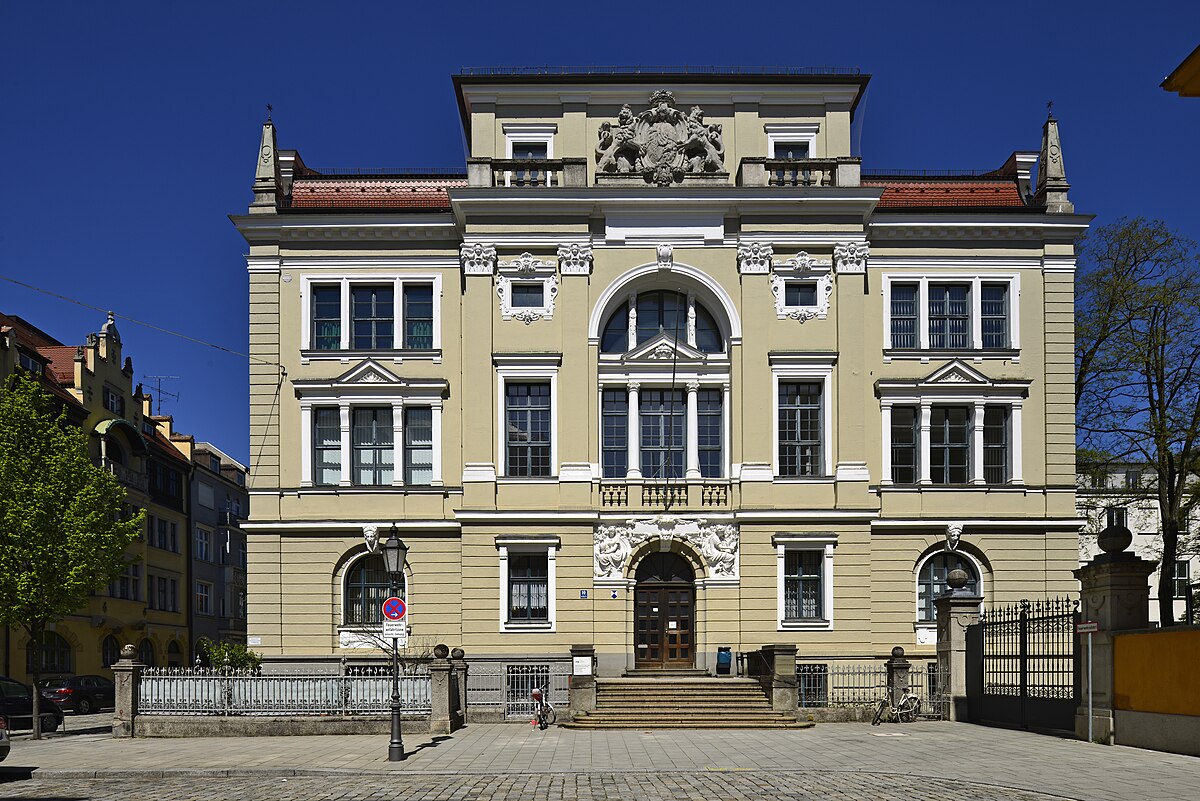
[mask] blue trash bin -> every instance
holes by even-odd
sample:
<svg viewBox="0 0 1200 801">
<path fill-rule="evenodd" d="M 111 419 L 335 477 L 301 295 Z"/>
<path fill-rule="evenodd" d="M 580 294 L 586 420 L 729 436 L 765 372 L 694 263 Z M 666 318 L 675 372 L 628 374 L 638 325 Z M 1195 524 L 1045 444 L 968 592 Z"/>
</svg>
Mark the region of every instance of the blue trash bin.
<svg viewBox="0 0 1200 801">
<path fill-rule="evenodd" d="M 731 675 L 731 670 L 732 656 L 730 647 L 718 647 L 717 651 L 716 672 L 717 675 Z"/>
</svg>

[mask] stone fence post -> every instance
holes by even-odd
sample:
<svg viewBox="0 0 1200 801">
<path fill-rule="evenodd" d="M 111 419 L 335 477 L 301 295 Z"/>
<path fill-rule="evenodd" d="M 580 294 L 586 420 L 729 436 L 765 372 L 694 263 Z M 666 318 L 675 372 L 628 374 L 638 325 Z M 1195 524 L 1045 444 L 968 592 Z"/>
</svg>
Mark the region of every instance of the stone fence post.
<svg viewBox="0 0 1200 801">
<path fill-rule="evenodd" d="M 893 707 L 897 706 L 909 689 L 909 675 L 911 664 L 904 656 L 905 652 L 901 646 L 895 646 L 891 652 L 891 657 L 886 661 L 887 683 L 889 698 Z"/>
<path fill-rule="evenodd" d="M 937 625 L 937 649 L 938 691 L 946 698 L 948 719 L 952 721 L 969 721 L 968 696 L 968 660 L 966 636 L 968 627 L 979 622 L 979 609 L 983 599 L 967 590 L 968 574 L 960 569 L 954 569 L 947 576 L 948 591 L 934 600 Z"/>
<path fill-rule="evenodd" d="M 1091 736 L 1093 740 L 1110 744 L 1114 742 L 1113 686 L 1114 674 L 1114 632 L 1149 628 L 1149 577 L 1157 564 L 1125 551 L 1133 539 L 1131 531 L 1121 526 L 1109 526 L 1098 535 L 1098 545 L 1104 552 L 1073 573 L 1081 583 L 1081 617 L 1084 622 L 1097 622 L 1098 632 L 1091 635 L 1093 656 L 1090 689 L 1085 646 L 1077 648 L 1077 662 L 1082 676 L 1080 704 L 1075 717 L 1076 737 L 1087 740 L 1089 734 L 1088 693 L 1092 694 Z"/>
<path fill-rule="evenodd" d="M 798 713 L 798 685 L 796 669 L 797 646 L 793 644 L 775 644 L 764 646 L 761 650 L 771 674 L 771 700 L 773 710 L 794 716 Z"/>
<path fill-rule="evenodd" d="M 468 664 L 465 658 L 465 653 L 462 648 L 457 647 L 451 650 L 451 662 L 454 679 L 453 683 L 457 690 L 457 699 L 452 699 L 452 703 L 457 700 L 457 714 L 454 728 L 460 728 L 466 724 L 467 706 L 467 692 Z"/>
<path fill-rule="evenodd" d="M 437 644 L 434 649 L 434 658 L 430 666 L 431 688 L 431 709 L 429 723 L 430 734 L 441 735 L 452 733 L 451 717 L 453 705 L 451 698 L 451 685 L 450 676 L 453 666 L 448 658 L 449 650 L 445 644 Z"/>
<path fill-rule="evenodd" d="M 596 707 L 596 680 L 593 669 L 595 649 L 593 645 L 572 645 L 570 650 L 572 659 L 572 674 L 569 678 L 569 687 L 568 706 L 570 719 L 574 720 L 578 716 L 584 713 L 594 712 Z"/>
<path fill-rule="evenodd" d="M 139 704 L 140 681 L 145 665 L 135 660 L 137 656 L 136 648 L 131 644 L 127 644 L 121 648 L 119 660 L 112 665 L 115 684 L 115 705 L 112 732 L 114 738 L 131 738 L 136 736 L 136 722 Z"/>
</svg>

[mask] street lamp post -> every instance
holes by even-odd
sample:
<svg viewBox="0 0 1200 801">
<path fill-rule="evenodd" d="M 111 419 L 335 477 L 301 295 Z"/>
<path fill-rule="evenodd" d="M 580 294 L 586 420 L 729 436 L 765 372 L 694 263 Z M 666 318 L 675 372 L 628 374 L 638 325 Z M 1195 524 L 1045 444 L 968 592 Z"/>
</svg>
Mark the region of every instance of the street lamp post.
<svg viewBox="0 0 1200 801">
<path fill-rule="evenodd" d="M 401 707 L 399 690 L 398 650 L 397 637 L 392 637 L 392 685 L 391 708 L 391 737 L 388 749 L 388 761 L 403 761 L 406 757 L 402 740 L 401 723 Z M 397 536 L 397 528 L 393 522 L 388 540 L 381 548 L 383 557 L 390 581 L 390 593 L 393 598 L 397 596 L 399 580 L 402 576 L 408 548 Z"/>
</svg>

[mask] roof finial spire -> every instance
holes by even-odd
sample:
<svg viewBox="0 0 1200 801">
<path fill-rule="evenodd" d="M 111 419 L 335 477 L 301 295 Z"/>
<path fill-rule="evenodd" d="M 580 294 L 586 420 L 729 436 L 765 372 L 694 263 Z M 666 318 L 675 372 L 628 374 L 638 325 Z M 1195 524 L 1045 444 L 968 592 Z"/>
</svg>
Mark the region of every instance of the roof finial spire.
<svg viewBox="0 0 1200 801">
<path fill-rule="evenodd" d="M 1037 165 L 1038 176 L 1034 203 L 1052 213 L 1073 213 L 1073 205 L 1068 198 L 1069 183 L 1066 178 L 1057 121 L 1049 115 L 1043 125 L 1042 145 Z"/>
<path fill-rule="evenodd" d="M 272 113 L 273 107 L 271 103 L 266 103 L 267 118 L 267 122 L 270 123 L 272 122 Z"/>
<path fill-rule="evenodd" d="M 279 160 L 276 145 L 275 129 L 270 117 L 273 106 L 267 103 L 268 119 L 263 123 L 253 188 L 254 198 L 250 208 L 250 213 L 275 213 L 277 206 L 277 198 L 281 185 Z"/>
<path fill-rule="evenodd" d="M 1047 119 L 1053 119 L 1052 107 L 1053 107 L 1054 102 L 1051 98 L 1047 103 Z"/>
</svg>

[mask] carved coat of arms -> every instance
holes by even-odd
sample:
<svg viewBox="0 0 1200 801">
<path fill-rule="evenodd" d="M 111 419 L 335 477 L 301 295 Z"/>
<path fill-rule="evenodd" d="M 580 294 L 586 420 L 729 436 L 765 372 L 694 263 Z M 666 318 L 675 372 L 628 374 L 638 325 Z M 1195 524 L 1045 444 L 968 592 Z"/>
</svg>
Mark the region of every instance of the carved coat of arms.
<svg viewBox="0 0 1200 801">
<path fill-rule="evenodd" d="M 599 127 L 596 153 L 598 173 L 642 174 L 647 182 L 662 186 L 682 181 L 686 173 L 711 173 L 724 171 L 724 149 L 721 124 L 705 124 L 703 110 L 695 105 L 687 115 L 675 107 L 673 93 L 660 89 L 651 95 L 650 108 L 636 115 L 628 105 L 623 106 L 614 123 L 606 121 Z"/>
</svg>

